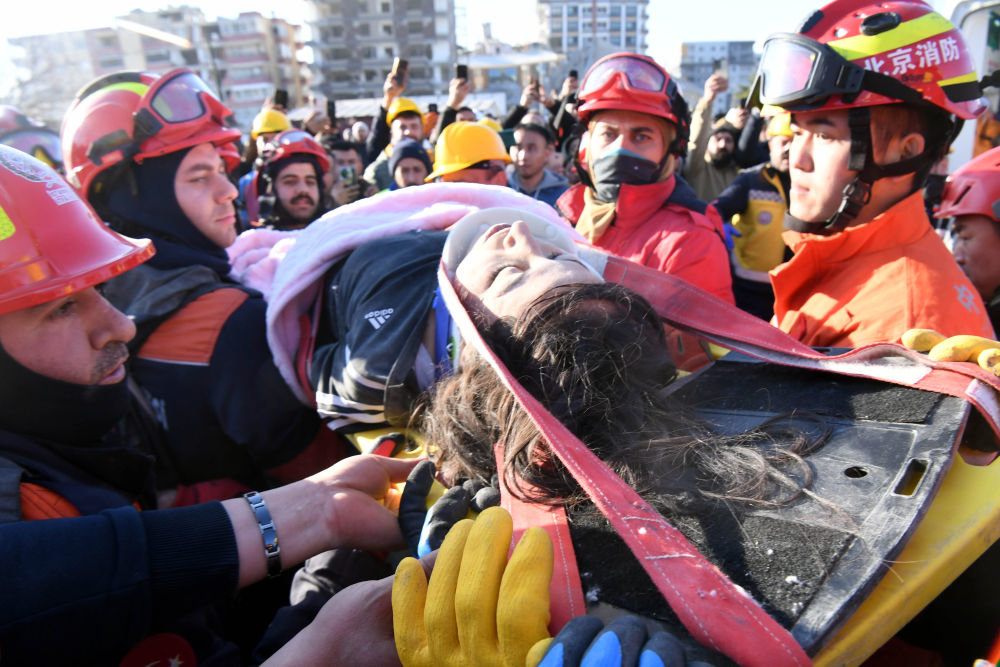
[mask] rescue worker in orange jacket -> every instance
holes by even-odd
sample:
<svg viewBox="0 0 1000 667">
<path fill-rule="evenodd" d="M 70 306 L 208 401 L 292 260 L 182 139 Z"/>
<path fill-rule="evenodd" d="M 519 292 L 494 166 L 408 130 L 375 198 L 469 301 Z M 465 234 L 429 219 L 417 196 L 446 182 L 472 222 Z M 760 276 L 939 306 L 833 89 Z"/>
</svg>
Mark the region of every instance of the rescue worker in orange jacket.
<svg viewBox="0 0 1000 667">
<path fill-rule="evenodd" d="M 784 237 L 795 257 L 771 271 L 775 295 L 775 323 L 784 331 L 812 346 L 856 347 L 874 341 L 893 341 L 910 328 L 931 328 L 943 333 L 993 336 L 983 302 L 932 228 L 923 207 L 921 187 L 930 169 L 946 152 L 963 119 L 973 119 L 985 109 L 971 58 L 960 31 L 921 0 L 896 0 L 875 5 L 869 0 L 837 0 L 809 17 L 799 33 L 779 33 L 767 39 L 751 99 L 791 110 L 794 135 L 790 151 L 791 190 Z"/>
<path fill-rule="evenodd" d="M 664 69 L 649 57 L 630 53 L 617 53 L 602 58 L 586 73 L 579 92 L 579 117 L 589 130 L 581 142 L 586 148 L 586 168 L 580 170 L 583 181 L 564 192 L 555 205 L 591 243 L 609 252 L 684 279 L 733 304 L 733 298 L 722 222 L 716 210 L 698 199 L 691 187 L 675 173 L 675 161 L 686 152 L 689 124 L 688 108 L 677 86 Z"/>
</svg>

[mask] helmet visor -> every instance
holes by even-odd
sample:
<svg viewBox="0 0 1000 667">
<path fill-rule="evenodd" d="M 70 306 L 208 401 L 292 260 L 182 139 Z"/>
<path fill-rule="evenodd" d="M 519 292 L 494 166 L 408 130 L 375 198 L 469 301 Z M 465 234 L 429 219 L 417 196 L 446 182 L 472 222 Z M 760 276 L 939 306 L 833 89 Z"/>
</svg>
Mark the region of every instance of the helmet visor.
<svg viewBox="0 0 1000 667">
<path fill-rule="evenodd" d="M 587 73 L 580 88 L 579 95 L 583 97 L 598 92 L 615 74 L 622 73 L 628 84 L 633 89 L 658 93 L 664 90 L 666 78 L 662 70 L 645 60 L 625 56 L 612 58 L 597 65 Z"/>
<path fill-rule="evenodd" d="M 149 97 L 149 106 L 162 121 L 168 124 L 176 124 L 191 121 L 202 117 L 209 113 L 203 100 L 202 93 L 214 98 L 214 94 L 204 81 L 191 71 L 182 71 L 171 77 L 157 82 Z"/>
<path fill-rule="evenodd" d="M 272 148 L 291 145 L 296 143 L 309 141 L 314 142 L 315 140 L 312 135 L 307 132 L 300 130 L 290 130 L 281 133 L 268 142 Z"/>
<path fill-rule="evenodd" d="M 46 162 L 50 166 L 57 167 L 61 165 L 62 157 L 60 139 L 58 134 L 42 128 L 24 128 L 0 135 L 0 144 L 6 145 Z"/>
<path fill-rule="evenodd" d="M 779 106 L 802 105 L 818 105 L 831 95 L 856 93 L 861 90 L 864 70 L 846 60 L 830 47 L 796 33 L 779 33 L 768 39 L 765 43 L 759 67 L 759 99 L 761 103 Z"/>
</svg>

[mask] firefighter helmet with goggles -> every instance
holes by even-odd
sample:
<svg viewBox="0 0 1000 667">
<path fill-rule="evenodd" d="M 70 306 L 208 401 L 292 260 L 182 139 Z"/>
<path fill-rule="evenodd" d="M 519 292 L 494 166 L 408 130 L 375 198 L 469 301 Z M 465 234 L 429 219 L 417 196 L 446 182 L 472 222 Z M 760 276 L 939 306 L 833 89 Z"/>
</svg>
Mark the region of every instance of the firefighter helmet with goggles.
<svg viewBox="0 0 1000 667">
<path fill-rule="evenodd" d="M 933 105 L 963 119 L 976 118 L 984 109 L 984 101 L 971 56 L 961 33 L 953 24 L 921 0 L 891 0 L 875 3 L 870 0 L 835 0 L 810 16 L 797 33 L 776 33 L 765 41 L 756 79 L 748 103 L 774 105 L 793 111 L 866 107 L 900 102 Z"/>
<path fill-rule="evenodd" d="M 216 98 L 205 82 L 192 71 L 181 68 L 160 75 L 137 72 L 120 72 L 99 78 L 79 92 L 64 120 L 62 130 L 62 152 L 68 179 L 86 198 L 90 196 L 100 175 L 123 161 L 140 163 L 145 159 L 163 155 L 204 143 L 221 146 L 240 139 L 241 131 L 228 125 L 232 112 Z"/>
<path fill-rule="evenodd" d="M 108 280 L 147 260 L 155 252 L 150 240 L 134 240 L 120 235 L 105 226 L 89 206 L 54 169 L 27 154 L 6 146 L 0 146 L 0 315 L 51 301 Z"/>
<path fill-rule="evenodd" d="M 944 187 L 940 206 L 935 210 L 935 216 L 940 218 L 964 215 L 982 215 L 1000 223 L 1000 146 L 981 154 L 965 164 L 948 177 Z"/>
<path fill-rule="evenodd" d="M 670 148 L 671 153 L 685 155 L 687 147 L 690 121 L 688 107 L 676 83 L 662 67 L 649 57 L 632 53 L 623 52 L 608 55 L 597 61 L 584 76 L 578 92 L 579 105 L 578 114 L 581 121 L 585 123 L 597 112 L 605 110 L 628 110 L 663 118 L 676 127 L 677 135 Z"/>
<path fill-rule="evenodd" d="M 280 133 L 269 141 L 263 155 L 265 168 L 293 155 L 308 155 L 316 158 L 322 174 L 328 173 L 332 162 L 328 154 L 308 132 L 297 129 L 292 129 Z"/>
</svg>

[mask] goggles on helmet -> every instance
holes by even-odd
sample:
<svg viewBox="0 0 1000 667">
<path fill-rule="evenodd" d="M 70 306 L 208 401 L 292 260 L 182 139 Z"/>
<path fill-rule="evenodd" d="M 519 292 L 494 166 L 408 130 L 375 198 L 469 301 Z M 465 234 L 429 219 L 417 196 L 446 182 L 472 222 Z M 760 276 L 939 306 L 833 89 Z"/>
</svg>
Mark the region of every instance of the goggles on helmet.
<svg viewBox="0 0 1000 667">
<path fill-rule="evenodd" d="M 30 155 L 44 162 L 52 167 L 61 168 L 62 162 L 60 138 L 58 134 L 43 128 L 24 128 L 15 130 L 0 135 L 0 144 L 8 146 Z"/>
<path fill-rule="evenodd" d="M 282 146 L 286 146 L 300 142 L 307 141 L 315 141 L 314 136 L 305 131 L 301 130 L 286 130 L 273 137 L 268 143 L 272 150 Z"/>
<path fill-rule="evenodd" d="M 625 79 L 626 87 L 634 90 L 661 93 L 665 90 L 667 80 L 664 72 L 653 64 L 643 59 L 623 55 L 617 58 L 612 58 L 601 63 L 587 73 L 582 83 L 578 94 L 581 98 L 598 93 L 616 74 Z"/>
<path fill-rule="evenodd" d="M 162 77 L 154 82 L 144 96 L 135 115 L 135 140 L 141 142 L 162 133 L 169 134 L 188 128 L 194 129 L 204 124 L 226 126 L 231 113 L 229 109 L 219 101 L 204 81 L 191 70 L 181 69 Z"/>
<path fill-rule="evenodd" d="M 798 33 L 776 33 L 765 42 L 756 78 L 748 100 L 748 106 L 771 105 L 793 110 L 806 110 L 822 106 L 833 95 L 856 95 L 866 90 L 905 102 L 918 103 L 922 101 L 921 94 L 892 77 L 863 68 L 847 60 L 831 47 Z"/>
<path fill-rule="evenodd" d="M 214 94 L 204 81 L 190 69 L 176 69 L 148 84 L 148 89 L 135 91 L 143 96 L 132 116 L 133 126 L 130 155 L 139 163 L 146 158 L 163 155 L 193 144 L 192 140 L 200 138 L 217 144 L 238 139 L 239 130 L 227 126 L 232 113 Z M 77 102 L 104 89 L 119 86 L 145 85 L 144 81 L 133 73 L 123 73 L 101 79 L 78 95 Z M 88 157 L 99 164 L 104 155 L 124 149 L 120 135 L 111 133 L 95 141 L 88 151 Z"/>
</svg>

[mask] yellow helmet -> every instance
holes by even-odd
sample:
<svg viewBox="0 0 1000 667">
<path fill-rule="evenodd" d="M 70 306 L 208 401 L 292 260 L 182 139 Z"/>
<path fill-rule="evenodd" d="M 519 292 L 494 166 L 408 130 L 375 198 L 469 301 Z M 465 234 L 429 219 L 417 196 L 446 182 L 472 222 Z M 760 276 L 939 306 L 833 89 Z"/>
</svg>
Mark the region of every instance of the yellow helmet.
<svg viewBox="0 0 1000 667">
<path fill-rule="evenodd" d="M 495 120 L 491 118 L 486 117 L 479 120 L 478 122 L 483 125 L 499 133 L 503 130 L 502 125 Z"/>
<path fill-rule="evenodd" d="M 511 159 L 499 134 L 485 125 L 471 122 L 458 121 L 447 126 L 438 138 L 435 148 L 435 170 L 427 178 L 427 183 L 445 174 L 456 172 L 483 161 L 497 159 L 509 163 Z"/>
<path fill-rule="evenodd" d="M 771 117 L 768 123 L 767 132 L 768 138 L 779 136 L 793 136 L 790 126 L 790 112 L 784 112 Z"/>
<path fill-rule="evenodd" d="M 387 112 L 386 123 L 390 125 L 399 114 L 406 112 L 414 112 L 420 116 L 422 123 L 424 118 L 423 114 L 418 106 L 412 99 L 403 97 L 397 97 L 391 103 Z"/>
<path fill-rule="evenodd" d="M 251 130 L 251 137 L 254 141 L 262 133 L 279 132 L 290 129 L 291 125 L 286 115 L 283 113 L 274 109 L 264 109 L 253 119 Z"/>
</svg>

